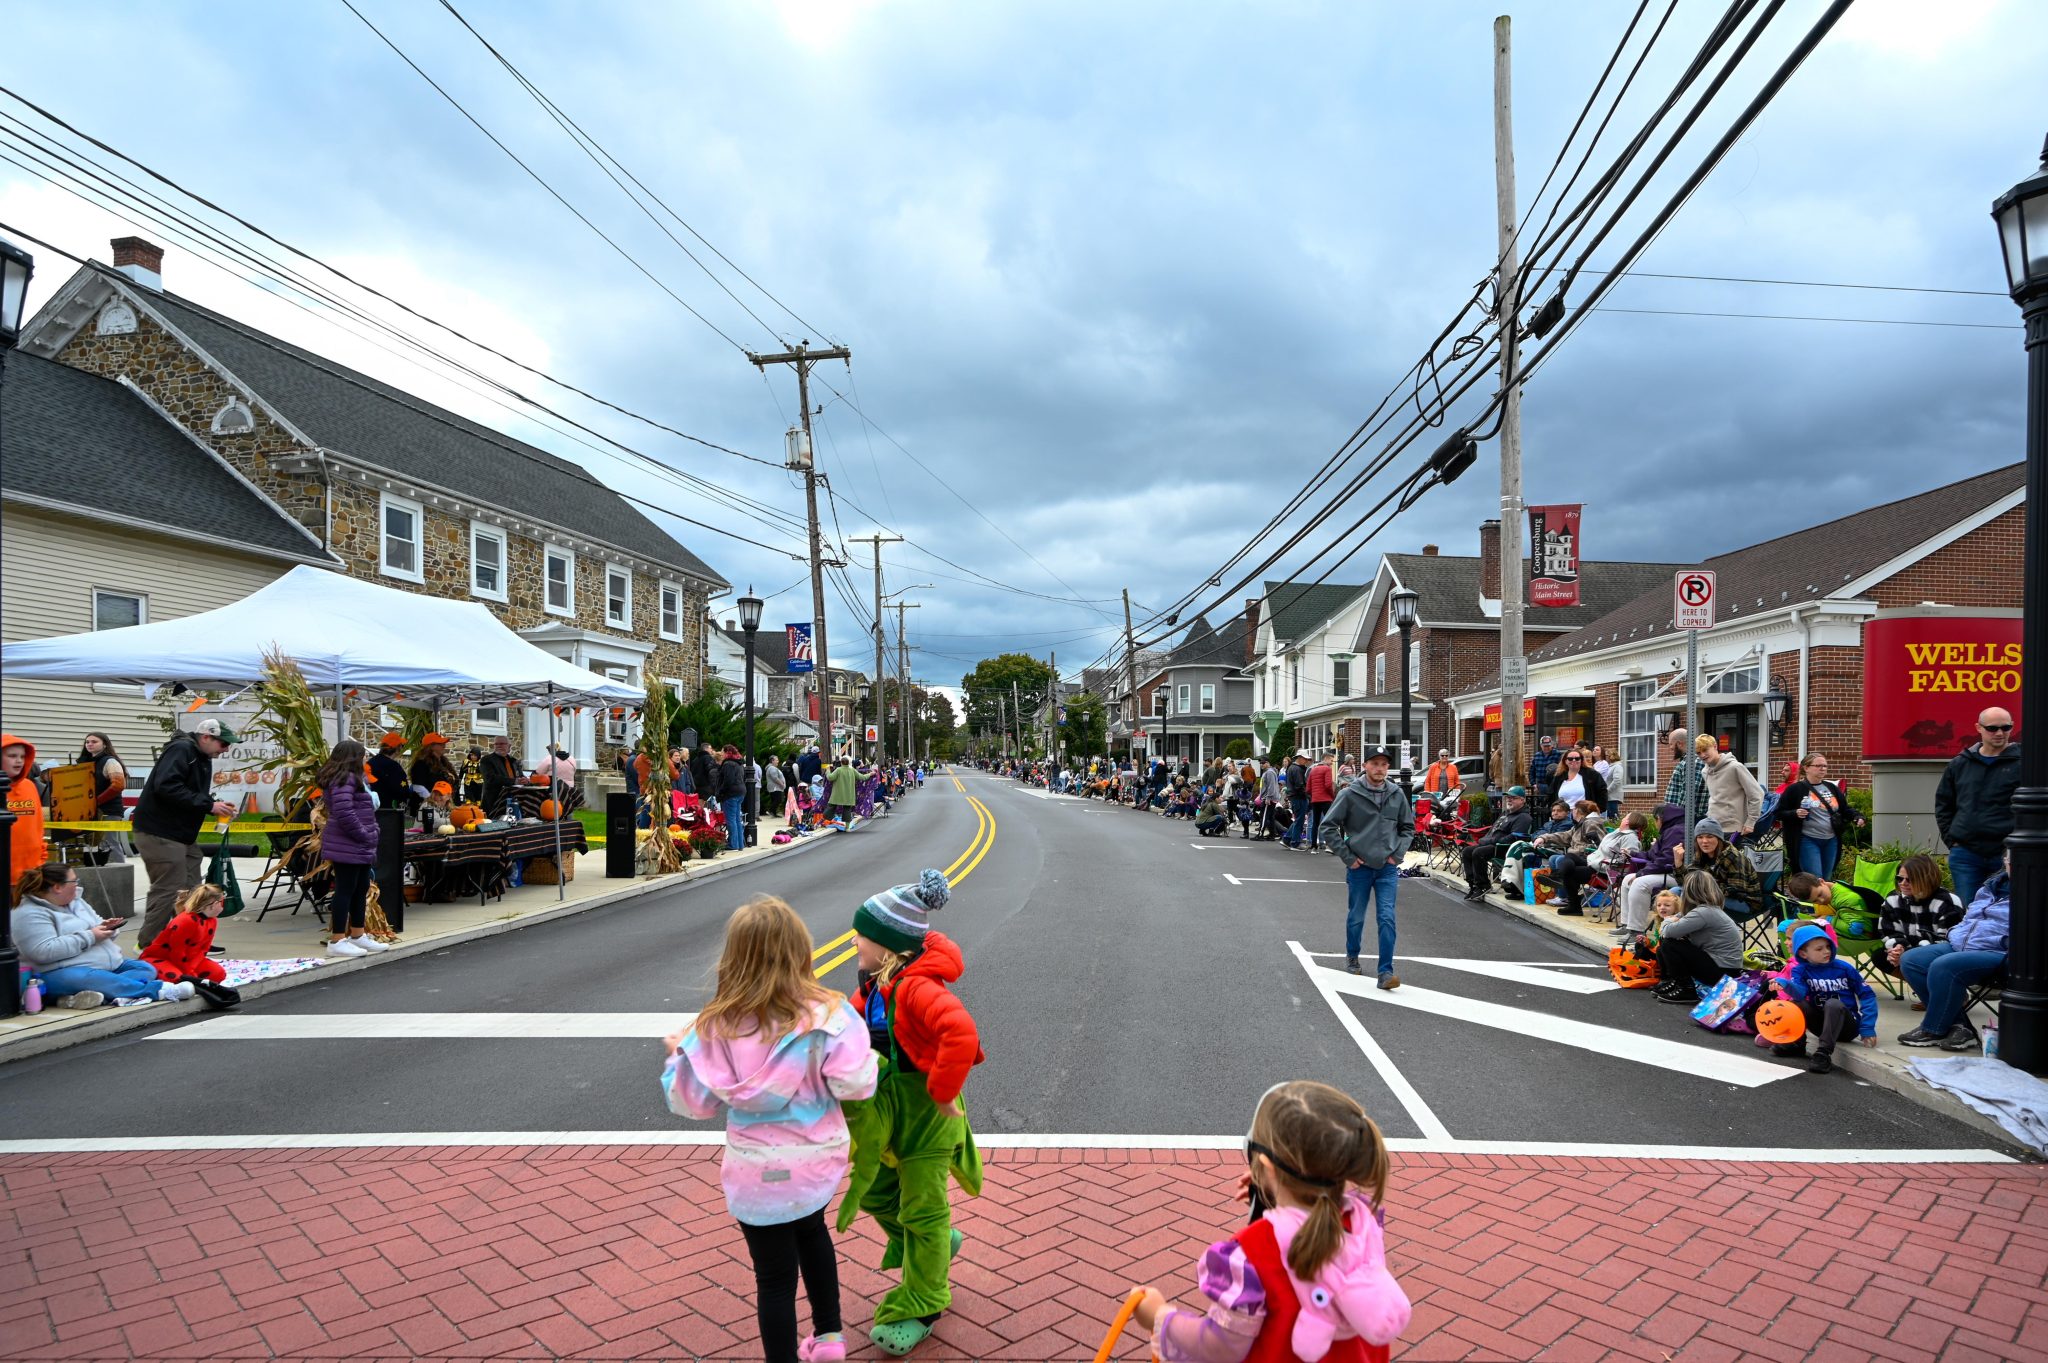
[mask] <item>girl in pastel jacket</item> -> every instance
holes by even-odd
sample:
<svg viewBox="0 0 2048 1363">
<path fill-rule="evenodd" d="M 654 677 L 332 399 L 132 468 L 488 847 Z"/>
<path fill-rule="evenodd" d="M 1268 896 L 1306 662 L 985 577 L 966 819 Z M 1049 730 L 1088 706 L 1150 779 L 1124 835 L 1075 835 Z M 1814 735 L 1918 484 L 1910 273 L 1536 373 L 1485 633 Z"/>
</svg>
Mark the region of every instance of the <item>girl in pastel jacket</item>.
<svg viewBox="0 0 2048 1363">
<path fill-rule="evenodd" d="M 1134 1315 L 1152 1334 L 1155 1358 L 1165 1363 L 1382 1363 L 1411 1316 L 1411 1304 L 1387 1268 L 1381 1211 L 1390 1159 L 1381 1132 L 1353 1098 L 1325 1084 L 1297 1081 L 1275 1086 L 1262 1097 L 1245 1145 L 1249 1168 L 1239 1185 L 1257 1213 L 1245 1229 L 1208 1247 L 1198 1267 L 1199 1287 L 1211 1301 L 1205 1313 L 1171 1305 L 1149 1286 Z"/>
<path fill-rule="evenodd" d="M 715 995 L 691 1025 L 670 1036 L 661 1089 L 672 1112 L 705 1121 L 724 1112 L 728 1129 L 721 1176 L 730 1211 L 739 1222 L 755 1267 L 758 1321 L 767 1363 L 834 1363 L 845 1358 L 835 1251 L 823 1214 L 848 1167 L 850 1138 L 840 1102 L 874 1094 L 878 1069 L 866 1027 L 843 996 L 818 984 L 812 974 L 812 939 L 802 920 L 783 900 L 761 896 L 733 912 L 719 965 Z M 800 1273 L 810 1305 L 814 1334 L 798 1342 L 794 1291 Z"/>
</svg>

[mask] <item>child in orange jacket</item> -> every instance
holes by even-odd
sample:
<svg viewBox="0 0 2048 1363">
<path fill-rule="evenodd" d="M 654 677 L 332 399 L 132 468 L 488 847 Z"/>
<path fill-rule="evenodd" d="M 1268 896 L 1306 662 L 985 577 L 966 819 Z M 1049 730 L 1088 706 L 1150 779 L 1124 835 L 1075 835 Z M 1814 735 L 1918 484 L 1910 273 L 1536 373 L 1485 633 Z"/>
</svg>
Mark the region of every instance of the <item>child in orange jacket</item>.
<svg viewBox="0 0 2048 1363">
<path fill-rule="evenodd" d="M 177 902 L 177 913 L 141 952 L 141 959 L 154 966 L 161 980 L 170 982 L 193 981 L 219 986 L 226 982 L 225 968 L 209 956 L 220 914 L 225 906 L 225 890 L 217 884 L 203 883 L 181 894 Z"/>
<path fill-rule="evenodd" d="M 4 792 L 5 807 L 17 816 L 11 830 L 12 873 L 16 878 L 49 861 L 45 844 L 42 796 L 30 774 L 35 762 L 35 747 L 26 740 L 11 734 L 0 735 L 0 792 Z"/>
<path fill-rule="evenodd" d="M 875 1097 L 844 1105 L 854 1142 L 852 1177 L 838 1217 L 838 1229 L 847 1230 L 858 1208 L 874 1217 L 889 1239 L 881 1267 L 902 1269 L 902 1280 L 878 1304 L 870 1338 L 887 1353 L 901 1357 L 923 1341 L 951 1302 L 950 1265 L 963 1240 L 951 1226 L 947 1179 L 952 1176 L 972 1197 L 981 1191 L 982 1168 L 960 1095 L 971 1068 L 984 1060 L 973 1018 L 948 986 L 964 972 L 959 946 L 929 927 L 927 914 L 947 905 L 951 886 L 941 871 L 925 870 L 916 884 L 893 887 L 867 899 L 854 913 L 861 983 L 852 1000 L 883 1063 Z"/>
</svg>

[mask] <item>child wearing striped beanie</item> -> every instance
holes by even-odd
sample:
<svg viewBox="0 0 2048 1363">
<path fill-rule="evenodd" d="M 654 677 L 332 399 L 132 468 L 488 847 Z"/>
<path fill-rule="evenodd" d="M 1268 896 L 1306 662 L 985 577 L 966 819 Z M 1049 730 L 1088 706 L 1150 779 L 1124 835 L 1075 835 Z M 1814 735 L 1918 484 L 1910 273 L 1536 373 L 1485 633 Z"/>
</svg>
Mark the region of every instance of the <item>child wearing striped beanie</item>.
<svg viewBox="0 0 2048 1363">
<path fill-rule="evenodd" d="M 941 871 L 927 869 L 916 883 L 892 887 L 868 898 L 853 913 L 861 983 L 852 1000 L 882 1061 L 880 1082 L 874 1099 L 844 1105 L 853 1138 L 852 1176 L 836 1222 L 843 1233 L 861 1210 L 874 1217 L 888 1238 L 881 1268 L 902 1270 L 902 1281 L 879 1301 L 870 1338 L 887 1353 L 901 1357 L 923 1341 L 951 1302 L 949 1271 L 964 1238 L 951 1227 L 948 1176 L 974 1197 L 981 1190 L 982 1168 L 960 1097 L 967 1075 L 983 1058 L 974 1019 L 949 987 L 965 970 L 959 946 L 929 924 L 929 914 L 947 906 L 951 887 Z"/>
</svg>

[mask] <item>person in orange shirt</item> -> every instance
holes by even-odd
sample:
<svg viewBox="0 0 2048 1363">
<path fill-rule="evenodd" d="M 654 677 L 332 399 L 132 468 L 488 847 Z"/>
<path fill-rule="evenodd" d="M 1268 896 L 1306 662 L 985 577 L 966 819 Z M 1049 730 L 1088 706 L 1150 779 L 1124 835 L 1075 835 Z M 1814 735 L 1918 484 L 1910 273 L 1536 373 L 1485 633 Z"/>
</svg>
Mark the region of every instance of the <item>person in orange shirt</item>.
<svg viewBox="0 0 2048 1363">
<path fill-rule="evenodd" d="M 1436 760 L 1426 771 L 1422 787 L 1425 792 L 1449 792 L 1458 790 L 1461 785 L 1461 779 L 1448 749 L 1440 749 Z"/>
<path fill-rule="evenodd" d="M 6 809 L 17 817 L 11 828 L 11 879 L 45 864 L 48 859 L 44 833 L 44 820 L 41 793 L 28 774 L 35 761 L 35 750 L 32 744 L 11 734 L 0 734 L 0 785 L 5 787 Z"/>
</svg>

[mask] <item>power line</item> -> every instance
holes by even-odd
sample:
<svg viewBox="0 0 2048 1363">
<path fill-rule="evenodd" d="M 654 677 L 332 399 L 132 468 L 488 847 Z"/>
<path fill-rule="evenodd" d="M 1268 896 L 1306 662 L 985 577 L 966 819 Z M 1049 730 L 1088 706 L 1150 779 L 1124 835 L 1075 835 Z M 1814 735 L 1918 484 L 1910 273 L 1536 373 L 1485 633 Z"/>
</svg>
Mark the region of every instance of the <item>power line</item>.
<svg viewBox="0 0 2048 1363">
<path fill-rule="evenodd" d="M 356 7 L 352 0 L 339 1 L 427 84 L 553 198 L 659 289 L 743 355 L 747 353 L 743 346 L 684 299 L 570 202 L 484 125 Z"/>
<path fill-rule="evenodd" d="M 1618 273 L 1628 278 L 1645 278 L 1855 290 L 1864 290 L 1945 295 L 2008 298 L 2006 291 L 1846 282 L 1721 276 L 1632 270 L 1615 272 L 1591 268 L 1582 268 L 1579 273 L 1597 276 Z"/>
<path fill-rule="evenodd" d="M 2001 330 L 2024 330 L 2019 324 L 1992 324 L 1914 319 L 1887 319 L 1851 317 L 1767 314 L 1668 309 L 1632 308 L 1600 305 L 1592 311 L 1608 313 L 1810 322 L 1849 323 L 1875 325 Z"/>
</svg>

